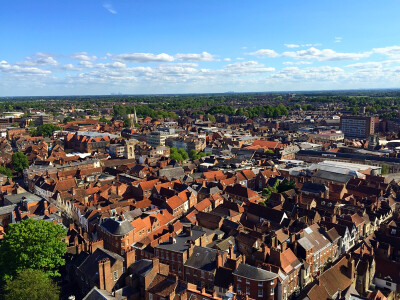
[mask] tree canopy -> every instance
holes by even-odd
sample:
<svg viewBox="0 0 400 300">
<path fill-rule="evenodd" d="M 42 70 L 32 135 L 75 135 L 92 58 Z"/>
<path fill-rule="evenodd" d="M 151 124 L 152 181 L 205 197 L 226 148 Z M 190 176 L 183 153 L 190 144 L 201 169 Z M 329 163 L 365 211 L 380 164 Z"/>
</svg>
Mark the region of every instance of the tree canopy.
<svg viewBox="0 0 400 300">
<path fill-rule="evenodd" d="M 55 125 L 51 124 L 42 124 L 44 125 L 39 125 L 36 129 L 32 129 L 31 127 L 30 134 L 33 136 L 37 136 L 52 137 L 55 130 L 56 131 L 61 129 L 61 128 Z"/>
<path fill-rule="evenodd" d="M 40 300 L 44 299 L 49 300 L 55 300 L 59 299 L 59 288 L 42 270 L 25 269 L 20 272 L 13 280 L 7 280 L 4 288 L 5 294 L 5 300 Z"/>
<path fill-rule="evenodd" d="M 176 147 L 172 147 L 170 150 L 170 158 L 180 162 L 187 160 L 189 157 L 188 153 L 183 149 L 182 148 L 178 149 Z"/>
<path fill-rule="evenodd" d="M 17 152 L 12 154 L 12 164 L 14 171 L 18 172 L 22 172 L 21 171 L 29 166 L 29 163 L 27 157 L 24 153 L 20 152 Z"/>
<path fill-rule="evenodd" d="M 6 175 L 9 179 L 10 178 L 12 177 L 12 173 L 11 169 L 8 168 L 3 166 L 0 166 L 0 174 Z"/>
<path fill-rule="evenodd" d="M 65 264 L 64 255 L 66 251 L 66 243 L 62 240 L 66 235 L 66 231 L 64 227 L 43 220 L 27 219 L 20 223 L 10 224 L 7 234 L 0 244 L 0 274 L 2 279 L 9 279 L 15 276 L 20 272 L 27 269 L 43 270 L 48 276 L 59 276 L 58 268 Z"/>
</svg>

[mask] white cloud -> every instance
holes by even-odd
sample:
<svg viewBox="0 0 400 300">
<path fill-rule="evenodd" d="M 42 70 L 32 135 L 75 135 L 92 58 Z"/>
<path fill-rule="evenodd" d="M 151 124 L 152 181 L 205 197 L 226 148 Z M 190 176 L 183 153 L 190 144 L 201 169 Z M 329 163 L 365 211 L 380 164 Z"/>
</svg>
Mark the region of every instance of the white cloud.
<svg viewBox="0 0 400 300">
<path fill-rule="evenodd" d="M 335 37 L 334 42 L 335 43 L 341 43 L 343 38 L 341 37 Z"/>
<path fill-rule="evenodd" d="M 248 61 L 244 62 L 239 62 L 227 65 L 217 72 L 222 74 L 225 75 L 249 75 L 258 73 L 262 73 L 271 72 L 275 71 L 275 68 L 271 67 L 266 67 L 262 64 L 256 61 Z"/>
<path fill-rule="evenodd" d="M 79 65 L 86 68 L 94 68 L 95 66 L 92 62 L 88 61 L 81 61 L 80 60 Z"/>
<path fill-rule="evenodd" d="M 47 75 L 51 74 L 51 70 L 44 70 L 39 68 L 33 67 L 22 67 L 18 65 L 14 65 L 10 64 L 6 61 L 5 62 L 4 60 L 0 62 L 0 71 L 9 73 L 14 74 L 36 75 Z"/>
<path fill-rule="evenodd" d="M 158 54 L 146 53 L 127 53 L 125 54 L 121 54 L 113 56 L 112 55 L 113 59 L 120 61 L 131 62 L 141 63 L 154 62 L 169 62 L 174 61 L 174 57 L 165 53 Z"/>
<path fill-rule="evenodd" d="M 301 46 L 297 44 L 285 44 L 284 43 L 285 47 L 290 48 L 297 48 Z"/>
<path fill-rule="evenodd" d="M 387 47 L 379 48 L 374 48 L 371 50 L 375 53 L 382 54 L 388 56 L 392 58 L 400 58 L 400 46 L 391 46 Z"/>
<path fill-rule="evenodd" d="M 240 61 L 245 59 L 241 57 L 238 57 L 235 59 Z"/>
<path fill-rule="evenodd" d="M 214 61 L 215 59 L 213 55 L 207 52 L 203 52 L 199 54 L 176 54 L 176 59 L 186 61 Z"/>
<path fill-rule="evenodd" d="M 231 61 L 231 58 L 224 58 L 223 60 L 228 62 Z"/>
<path fill-rule="evenodd" d="M 70 58 L 82 61 L 94 61 L 98 58 L 96 56 L 92 56 L 90 55 L 86 52 L 78 52 L 80 53 L 75 53 L 70 56 Z"/>
<path fill-rule="evenodd" d="M 285 47 L 290 48 L 308 47 L 313 47 L 320 46 L 322 45 L 318 43 L 312 44 L 313 43 L 310 43 L 306 44 L 285 44 L 284 43 Z"/>
<path fill-rule="evenodd" d="M 308 65 L 313 63 L 310 61 L 287 61 L 282 63 L 285 65 Z"/>
<path fill-rule="evenodd" d="M 315 59 L 321 61 L 331 61 L 352 60 L 358 60 L 370 56 L 372 52 L 354 53 L 345 53 L 337 52 L 331 49 L 326 49 L 320 50 L 314 47 L 305 50 L 291 51 L 282 52 L 281 56 L 286 57 L 290 57 L 296 59 Z"/>
<path fill-rule="evenodd" d="M 113 7 L 111 3 L 105 3 L 104 2 L 103 7 L 112 14 L 117 14 L 117 12 Z"/>
<path fill-rule="evenodd" d="M 49 65 L 53 66 L 58 65 L 58 62 L 49 54 L 40 52 L 36 52 L 32 57 L 26 57 L 26 60 L 22 62 L 17 63 L 17 65 L 24 66 L 40 66 Z"/>
<path fill-rule="evenodd" d="M 58 69 L 69 71 L 78 71 L 82 69 L 75 66 L 72 64 L 66 64 L 62 66 Z"/>
<path fill-rule="evenodd" d="M 275 58 L 273 57 L 278 57 L 279 55 L 276 51 L 269 49 L 261 49 L 254 52 L 248 53 L 247 53 L 248 55 L 261 56 L 265 56 Z"/>
<path fill-rule="evenodd" d="M 345 75 L 345 73 L 343 69 L 337 67 L 325 66 L 319 67 L 312 67 L 301 69 L 297 67 L 290 67 L 284 68 L 272 75 L 271 78 L 282 80 L 299 81 L 303 80 L 322 81 L 329 81 L 327 80 L 335 81 L 339 79 Z"/>
<path fill-rule="evenodd" d="M 126 68 L 126 64 L 119 62 L 115 62 L 108 64 L 109 67 L 117 69 L 122 69 Z"/>
<path fill-rule="evenodd" d="M 365 62 L 363 63 L 358 63 L 347 65 L 344 67 L 359 69 L 376 68 L 381 68 L 383 64 L 382 62 Z"/>
</svg>

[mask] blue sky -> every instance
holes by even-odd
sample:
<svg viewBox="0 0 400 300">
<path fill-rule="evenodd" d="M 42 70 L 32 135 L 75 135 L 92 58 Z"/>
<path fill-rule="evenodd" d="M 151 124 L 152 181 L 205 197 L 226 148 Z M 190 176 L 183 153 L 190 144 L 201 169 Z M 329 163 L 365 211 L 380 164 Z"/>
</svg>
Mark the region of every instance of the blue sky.
<svg viewBox="0 0 400 300">
<path fill-rule="evenodd" d="M 358 88 L 397 88 L 400 82 L 400 1 L 342 0 L 337 1 L 297 0 L 250 0 L 246 1 L 226 0 L 160 0 L 124 0 L 106 1 L 84 0 L 30 1 L 2 0 L 0 14 L 0 96 L 103 94 L 117 93 L 132 94 L 150 93 L 247 92 L 289 90 L 349 89 Z"/>
</svg>

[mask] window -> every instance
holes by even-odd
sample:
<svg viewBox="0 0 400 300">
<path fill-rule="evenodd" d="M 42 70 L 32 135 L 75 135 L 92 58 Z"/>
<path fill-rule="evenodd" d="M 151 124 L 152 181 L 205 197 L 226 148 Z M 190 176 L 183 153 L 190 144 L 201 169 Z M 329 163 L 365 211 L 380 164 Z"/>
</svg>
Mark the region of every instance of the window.
<svg viewBox="0 0 400 300">
<path fill-rule="evenodd" d="M 250 289 L 247 285 L 246 290 L 246 294 L 249 295 L 250 295 Z"/>
<path fill-rule="evenodd" d="M 149 300 L 153 300 L 153 296 L 150 292 L 149 295 Z"/>
<path fill-rule="evenodd" d="M 237 281 L 240 282 L 242 281 L 240 277 L 237 277 Z"/>
<path fill-rule="evenodd" d="M 261 287 L 263 286 L 263 283 L 262 282 L 258 282 L 258 286 Z"/>
<path fill-rule="evenodd" d="M 241 285 L 239 284 L 237 284 L 237 292 L 240 293 L 241 293 Z"/>
<path fill-rule="evenodd" d="M 274 289 L 271 289 L 270 291 L 270 295 L 274 295 Z"/>
<path fill-rule="evenodd" d="M 201 278 L 205 278 L 205 272 L 203 271 L 201 271 Z"/>
<path fill-rule="evenodd" d="M 388 282 L 387 280 L 386 285 L 387 286 L 391 287 L 391 282 Z"/>
<path fill-rule="evenodd" d="M 274 283 L 274 281 L 272 281 L 271 280 L 270 285 L 273 285 Z"/>
<path fill-rule="evenodd" d="M 187 267 L 186 272 L 186 274 L 190 274 L 190 271 Z"/>
<path fill-rule="evenodd" d="M 246 279 L 246 284 L 249 285 L 250 283 L 250 281 Z"/>
<path fill-rule="evenodd" d="M 263 295 L 263 290 L 262 289 L 258 289 L 258 297 L 262 297 Z"/>
<path fill-rule="evenodd" d="M 113 277 L 114 281 L 117 281 L 118 279 L 118 271 L 114 271 L 113 273 Z"/>
</svg>

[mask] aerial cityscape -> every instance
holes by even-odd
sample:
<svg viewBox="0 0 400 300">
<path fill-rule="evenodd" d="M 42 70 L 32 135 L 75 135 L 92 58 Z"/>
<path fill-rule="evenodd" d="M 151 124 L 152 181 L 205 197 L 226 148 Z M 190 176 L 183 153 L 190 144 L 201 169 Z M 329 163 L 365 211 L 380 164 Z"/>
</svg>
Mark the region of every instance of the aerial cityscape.
<svg viewBox="0 0 400 300">
<path fill-rule="evenodd" d="M 400 3 L 393 0 L 378 4 L 373 1 L 225 1 L 160 1 L 31 1 L 18 0 L 1 3 L 0 20 L 0 130 L 0 300 L 353 300 L 400 300 L 400 85 Z"/>
</svg>

